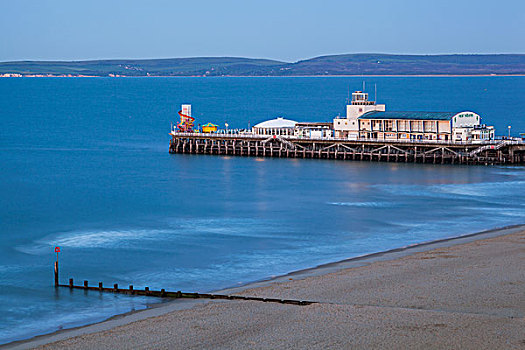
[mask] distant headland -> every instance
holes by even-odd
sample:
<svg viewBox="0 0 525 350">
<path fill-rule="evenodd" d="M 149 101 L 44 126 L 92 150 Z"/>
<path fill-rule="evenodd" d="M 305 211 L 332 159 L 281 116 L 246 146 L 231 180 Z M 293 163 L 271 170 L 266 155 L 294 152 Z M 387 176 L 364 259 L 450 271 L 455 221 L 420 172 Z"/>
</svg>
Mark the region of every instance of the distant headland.
<svg viewBox="0 0 525 350">
<path fill-rule="evenodd" d="M 465 54 L 443 55 L 405 55 L 383 54 L 344 54 L 336 55 L 322 56 L 295 62 L 287 62 L 265 59 L 256 59 L 236 57 L 208 57 L 157 59 L 126 59 L 71 61 L 24 61 L 0 62 L 0 77 L 28 76 L 115 77 L 126 76 L 135 77 L 158 76 L 164 77 L 173 76 L 348 76 L 377 75 L 382 76 L 397 75 L 525 75 L 525 54 Z"/>
</svg>

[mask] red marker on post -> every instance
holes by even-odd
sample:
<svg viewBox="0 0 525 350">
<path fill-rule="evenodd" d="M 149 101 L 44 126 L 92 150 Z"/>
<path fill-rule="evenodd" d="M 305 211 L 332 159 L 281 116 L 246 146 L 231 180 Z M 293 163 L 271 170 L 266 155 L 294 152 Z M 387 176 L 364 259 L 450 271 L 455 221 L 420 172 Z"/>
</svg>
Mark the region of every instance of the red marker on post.
<svg viewBox="0 0 525 350">
<path fill-rule="evenodd" d="M 58 255 L 60 252 L 60 247 L 56 246 L 54 249 L 54 250 L 56 254 L 56 260 L 54 265 L 55 281 L 55 287 L 57 287 L 59 286 L 58 269 Z"/>
</svg>

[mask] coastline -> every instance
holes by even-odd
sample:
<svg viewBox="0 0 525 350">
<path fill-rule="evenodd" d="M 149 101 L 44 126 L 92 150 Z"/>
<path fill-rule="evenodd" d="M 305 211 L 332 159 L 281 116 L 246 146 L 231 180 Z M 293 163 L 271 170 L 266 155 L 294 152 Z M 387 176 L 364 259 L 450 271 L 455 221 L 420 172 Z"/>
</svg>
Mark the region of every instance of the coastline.
<svg viewBox="0 0 525 350">
<path fill-rule="evenodd" d="M 525 224 L 509 226 L 468 234 L 415 244 L 393 249 L 355 257 L 325 264 L 293 272 L 283 275 L 252 282 L 242 285 L 219 290 L 214 292 L 221 293 L 244 293 L 248 290 L 279 285 L 290 280 L 299 281 L 312 277 L 325 276 L 329 274 L 359 267 L 368 266 L 377 262 L 389 261 L 441 248 L 446 248 L 469 243 L 480 240 L 494 238 L 524 231 Z M 109 330 L 138 321 L 152 317 L 165 315 L 174 311 L 188 310 L 198 305 L 217 303 L 225 303 L 224 301 L 198 300 L 175 300 L 170 302 L 153 304 L 148 309 L 130 312 L 112 317 L 102 322 L 74 328 L 66 329 L 28 339 L 0 345 L 0 348 L 11 349 L 27 349 L 75 337 Z"/>
<path fill-rule="evenodd" d="M 358 74 L 352 75 L 291 75 L 287 76 L 271 75 L 219 75 L 215 76 L 201 75 L 162 76 L 151 75 L 147 76 L 127 76 L 125 75 L 111 76 L 79 75 L 81 76 L 57 75 L 33 75 L 11 76 L 4 76 L 0 75 L 0 78 L 300 78 L 304 77 L 306 78 L 329 77 L 331 78 L 336 77 L 372 78 L 391 77 L 467 77 L 525 77 L 525 74 L 519 73 L 521 74 L 409 74 L 405 75 L 401 74 L 383 75 L 362 75 Z"/>
</svg>

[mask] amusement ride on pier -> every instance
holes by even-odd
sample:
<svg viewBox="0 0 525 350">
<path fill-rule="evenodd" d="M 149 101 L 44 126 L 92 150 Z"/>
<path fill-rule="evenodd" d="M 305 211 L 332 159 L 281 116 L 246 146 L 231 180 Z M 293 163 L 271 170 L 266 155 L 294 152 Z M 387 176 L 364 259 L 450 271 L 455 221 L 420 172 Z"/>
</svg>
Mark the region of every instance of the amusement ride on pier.
<svg viewBox="0 0 525 350">
<path fill-rule="evenodd" d="M 181 132 L 193 132 L 194 123 L 195 119 L 191 115 L 191 105 L 184 104 L 186 105 L 182 105 L 182 108 L 178 113 L 180 117 L 180 121 L 177 125 L 178 130 Z"/>
<path fill-rule="evenodd" d="M 185 132 L 190 133 L 195 132 L 199 132 L 198 127 L 196 130 L 194 127 L 195 118 L 191 116 L 191 105 L 187 104 L 184 104 L 178 114 L 180 117 L 180 122 L 176 126 L 178 132 Z M 218 131 L 218 125 L 211 123 L 203 124 L 201 130 L 204 133 L 212 133 Z"/>
</svg>

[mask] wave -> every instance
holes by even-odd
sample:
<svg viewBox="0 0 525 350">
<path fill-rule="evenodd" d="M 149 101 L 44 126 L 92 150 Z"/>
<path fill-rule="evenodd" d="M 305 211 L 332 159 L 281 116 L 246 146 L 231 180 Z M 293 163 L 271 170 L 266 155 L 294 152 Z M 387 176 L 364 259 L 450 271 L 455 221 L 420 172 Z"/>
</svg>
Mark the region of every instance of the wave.
<svg viewBox="0 0 525 350">
<path fill-rule="evenodd" d="M 525 177 L 525 169 L 522 167 L 501 167 L 499 171 L 494 171 L 495 174 L 499 175 L 514 176 L 521 177 Z"/>
<path fill-rule="evenodd" d="M 491 212 L 495 214 L 513 217 L 525 217 L 525 211 L 523 208 L 519 208 L 501 207 L 502 208 L 494 207 L 484 207 L 464 206 L 462 207 L 458 207 L 458 209 L 463 210 L 469 210 L 476 211 L 482 214 L 484 213 Z M 524 204 L 518 204 L 521 206 L 525 206 Z"/>
<path fill-rule="evenodd" d="M 373 202 L 329 202 L 326 204 L 340 206 L 345 206 L 363 208 L 388 208 L 399 207 L 400 205 L 399 203 L 385 202 L 375 202 L 371 201 Z"/>
<path fill-rule="evenodd" d="M 156 242 L 171 242 L 175 240 L 183 241 L 189 244 L 207 245 L 213 237 L 227 236 L 259 239 L 263 238 L 280 239 L 287 239 L 297 231 L 288 228 L 283 232 L 282 226 L 276 223 L 263 220 L 244 218 L 231 219 L 217 218 L 196 219 L 188 218 L 175 218 L 166 220 L 160 224 L 160 229 L 135 228 L 78 230 L 49 235 L 25 245 L 14 248 L 23 253 L 34 255 L 46 254 L 55 246 L 81 249 L 104 248 L 126 248 L 133 249 L 138 248 L 147 249 L 147 242 L 152 242 L 156 249 L 162 249 Z"/>
<path fill-rule="evenodd" d="M 131 230 L 104 230 L 82 231 L 74 231 L 60 234 L 54 237 L 47 236 L 28 245 L 17 247 L 18 251 L 29 254 L 36 255 L 49 252 L 50 247 L 56 246 L 72 248 L 117 248 L 129 245 L 129 242 L 142 240 L 153 239 L 157 238 L 161 235 L 165 234 L 169 231 L 163 230 L 129 229 Z"/>
<path fill-rule="evenodd" d="M 189 235 L 202 235 L 229 236 L 253 238 L 288 238 L 290 235 L 298 231 L 292 227 L 286 227 L 286 235 L 283 234 L 282 223 L 276 220 L 271 220 L 247 218 L 206 218 L 184 219 L 175 218 L 168 220 L 168 225 L 180 234 Z"/>
<path fill-rule="evenodd" d="M 473 199 L 487 197 L 499 197 L 507 195 L 513 195 L 520 194 L 522 189 L 525 184 L 525 181 L 517 181 L 488 182 L 465 184 L 459 184 L 423 185 L 371 185 L 370 187 L 395 195 L 403 196 L 431 197 L 436 198 L 461 199 Z"/>
</svg>

